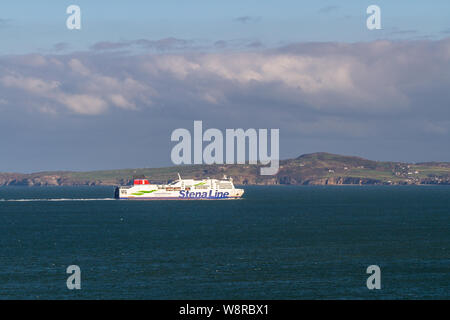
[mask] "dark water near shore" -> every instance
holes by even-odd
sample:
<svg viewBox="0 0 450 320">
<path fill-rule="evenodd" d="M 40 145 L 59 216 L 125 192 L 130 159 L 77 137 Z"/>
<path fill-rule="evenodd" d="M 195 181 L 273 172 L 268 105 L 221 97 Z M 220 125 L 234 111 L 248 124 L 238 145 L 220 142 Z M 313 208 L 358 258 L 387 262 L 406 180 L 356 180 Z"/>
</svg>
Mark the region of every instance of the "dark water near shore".
<svg viewBox="0 0 450 320">
<path fill-rule="evenodd" d="M 141 202 L 106 200 L 81 200 L 112 198 L 113 187 L 56 187 L 44 188 L 0 187 L 0 202 L 0 298 L 55 299 L 89 298 L 100 299 L 358 299 L 435 299 L 450 298 L 450 187 L 378 187 L 246 187 L 245 199 L 214 201 L 161 201 Z M 80 265 L 82 275 L 81 290 L 68 290 L 66 286 L 66 267 L 73 264 Z M 382 290 L 368 290 L 366 286 L 366 268 L 373 264 L 381 266 Z M 26 199 L 69 199 L 78 200 L 22 201 Z"/>
</svg>

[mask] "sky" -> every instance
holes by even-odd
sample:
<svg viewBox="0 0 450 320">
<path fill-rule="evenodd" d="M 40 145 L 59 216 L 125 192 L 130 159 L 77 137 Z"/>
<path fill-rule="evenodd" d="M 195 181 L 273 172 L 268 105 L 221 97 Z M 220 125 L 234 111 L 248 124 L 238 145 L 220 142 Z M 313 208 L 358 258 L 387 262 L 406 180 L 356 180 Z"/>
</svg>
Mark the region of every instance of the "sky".
<svg viewBox="0 0 450 320">
<path fill-rule="evenodd" d="M 450 134 L 450 1 L 444 1 L 376 1 L 353 0 L 343 1 L 83 1 L 17 1 L 0 4 L 0 145 L 3 151 L 0 160 L 0 172 L 28 172 L 52 170 L 87 170 L 171 166 L 170 152 L 174 144 L 170 139 L 171 132 L 177 128 L 193 129 L 193 120 L 202 120 L 204 128 L 280 128 L 280 157 L 284 159 L 319 151 L 361 156 L 372 159 L 415 162 L 428 161 L 450 161 L 449 142 Z M 73 3 L 81 7 L 81 30 L 68 30 L 66 8 Z M 366 8 L 374 3 L 381 8 L 381 30 L 368 30 Z"/>
</svg>

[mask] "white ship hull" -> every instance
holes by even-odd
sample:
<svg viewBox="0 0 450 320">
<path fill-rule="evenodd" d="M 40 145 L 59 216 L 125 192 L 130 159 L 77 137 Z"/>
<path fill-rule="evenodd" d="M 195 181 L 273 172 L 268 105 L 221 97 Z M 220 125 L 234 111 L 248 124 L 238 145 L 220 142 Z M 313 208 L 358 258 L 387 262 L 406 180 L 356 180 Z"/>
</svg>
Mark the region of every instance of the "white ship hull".
<svg viewBox="0 0 450 320">
<path fill-rule="evenodd" d="M 208 179 L 199 180 L 189 179 L 180 179 L 172 184 L 164 185 L 151 184 L 147 179 L 136 179 L 133 186 L 125 186 L 117 187 L 115 193 L 115 198 L 122 200 L 211 200 L 234 199 L 241 198 L 244 193 L 243 189 L 235 188 L 231 179 L 226 180 Z"/>
</svg>

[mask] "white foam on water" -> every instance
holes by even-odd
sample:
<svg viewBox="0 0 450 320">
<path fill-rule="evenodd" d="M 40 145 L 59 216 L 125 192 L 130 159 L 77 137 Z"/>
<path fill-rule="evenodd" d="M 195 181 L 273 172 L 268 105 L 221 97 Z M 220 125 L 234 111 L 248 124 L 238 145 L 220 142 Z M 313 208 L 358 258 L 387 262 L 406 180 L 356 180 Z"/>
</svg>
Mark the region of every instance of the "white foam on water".
<svg viewBox="0 0 450 320">
<path fill-rule="evenodd" d="M 117 199 L 111 198 L 80 198 L 76 199 L 68 198 L 57 198 L 53 199 L 0 199 L 0 202 L 52 202 L 73 201 L 108 201 L 115 200 Z"/>
</svg>

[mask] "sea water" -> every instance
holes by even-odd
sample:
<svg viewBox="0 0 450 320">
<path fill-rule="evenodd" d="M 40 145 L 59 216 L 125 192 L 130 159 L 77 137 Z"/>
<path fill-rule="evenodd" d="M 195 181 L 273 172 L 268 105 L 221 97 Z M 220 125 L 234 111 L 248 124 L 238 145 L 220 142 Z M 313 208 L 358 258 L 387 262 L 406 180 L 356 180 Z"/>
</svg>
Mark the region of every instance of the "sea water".
<svg viewBox="0 0 450 320">
<path fill-rule="evenodd" d="M 244 187 L 246 193 L 241 200 L 145 201 L 113 200 L 113 187 L 0 187 L 0 299 L 446 299 L 450 298 L 450 186 L 361 186 L 336 187 L 328 186 L 271 186 L 267 187 Z M 68 265 L 79 265 L 81 272 L 81 290 L 69 290 L 66 285 Z M 378 265 L 381 271 L 381 290 L 369 290 L 365 284 L 369 275 L 366 271 L 369 265 Z"/>
</svg>

